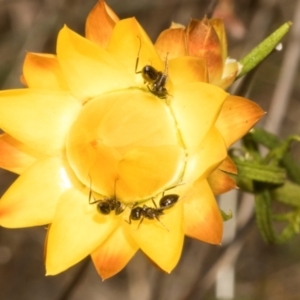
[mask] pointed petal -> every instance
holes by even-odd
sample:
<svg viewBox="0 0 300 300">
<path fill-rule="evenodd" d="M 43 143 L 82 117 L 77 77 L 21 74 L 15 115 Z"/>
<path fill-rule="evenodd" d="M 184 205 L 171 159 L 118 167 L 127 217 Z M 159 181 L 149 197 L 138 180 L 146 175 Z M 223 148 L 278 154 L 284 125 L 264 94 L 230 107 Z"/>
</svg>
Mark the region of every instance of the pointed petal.
<svg viewBox="0 0 300 300">
<path fill-rule="evenodd" d="M 129 230 L 128 226 L 120 226 L 112 233 L 104 243 L 92 253 L 92 259 L 97 271 L 103 280 L 113 276 L 122 270 L 127 264 L 139 248 L 131 236 Z"/>
<path fill-rule="evenodd" d="M 0 135 L 0 167 L 15 173 L 20 174 L 30 167 L 36 160 L 46 157 L 40 153 L 35 151 L 19 141 L 15 139 L 9 135 L 4 133 Z"/>
<path fill-rule="evenodd" d="M 221 78 L 223 70 L 223 63 L 221 43 L 220 44 L 219 38 L 214 29 L 209 23 L 207 19 L 201 21 L 194 19 L 192 19 L 189 24 L 187 31 L 187 47 L 188 55 L 195 56 L 201 58 L 205 60 L 207 64 L 209 77 L 209 82 L 213 83 Z"/>
<path fill-rule="evenodd" d="M 227 57 L 227 42 L 226 33 L 223 20 L 221 19 L 216 18 L 214 19 L 209 19 L 209 22 L 211 26 L 213 26 L 214 29 L 219 39 L 222 52 L 222 57 L 224 62 Z"/>
<path fill-rule="evenodd" d="M 171 59 L 178 57 L 185 56 L 186 54 L 185 36 L 185 32 L 184 28 L 180 27 L 182 28 L 172 28 L 162 31 L 158 37 L 155 43 L 155 48 L 162 60 L 168 55 L 168 58 Z"/>
<path fill-rule="evenodd" d="M 226 192 L 232 189 L 237 188 L 235 180 L 228 175 L 227 173 L 233 174 L 237 174 L 237 167 L 229 156 L 227 156 L 218 167 L 215 171 L 210 174 L 208 178 L 208 182 L 211 187 L 214 194 L 214 195 L 218 195 Z"/>
<path fill-rule="evenodd" d="M 121 219 L 113 214 L 107 215 L 103 215 L 97 212 L 95 205 L 89 204 L 88 196 L 88 192 L 73 188 L 65 192 L 62 196 L 58 204 L 52 224 L 50 228 L 47 240 L 46 261 L 46 265 L 47 275 L 54 275 L 63 271 L 74 265 L 94 251 L 111 233 L 118 225 Z"/>
<path fill-rule="evenodd" d="M 103 0 L 99 0 L 89 14 L 86 21 L 86 25 L 85 36 L 90 40 L 104 49 L 107 45 L 111 35 L 116 22 L 109 13 L 106 8 L 107 4 Z"/>
<path fill-rule="evenodd" d="M 170 60 L 168 64 L 169 74 L 173 84 L 176 85 L 184 83 L 195 82 L 195 81 L 208 82 L 208 75 L 206 65 L 204 60 L 195 57 L 191 57 L 185 56 L 187 57 L 182 57 Z"/>
<path fill-rule="evenodd" d="M 33 53 L 27 52 L 23 66 L 23 72 L 24 78 L 28 87 L 31 88 L 45 89 L 54 90 L 68 90 L 68 86 L 64 78 L 61 68 L 55 55 L 47 54 Z"/>
<path fill-rule="evenodd" d="M 27 89 L 9 90 L 0 92 L 0 125 L 1 129 L 20 141 L 32 148 L 40 152 L 47 154 L 53 154 L 59 151 L 65 147 L 65 140 L 66 134 L 81 108 L 80 103 L 65 91 L 51 91 Z"/>
<path fill-rule="evenodd" d="M 0 225 L 11 228 L 36 226 L 48 224 L 52 221 L 57 203 L 62 193 L 71 186 L 63 161 L 59 158 L 48 158 L 35 163 L 12 184 L 0 201 Z"/>
<path fill-rule="evenodd" d="M 178 123 L 178 126 L 185 144 L 188 149 L 193 152 L 195 149 L 199 149 L 199 145 L 201 144 L 203 139 L 207 134 L 209 130 L 213 125 L 217 118 L 223 104 L 228 94 L 223 90 L 215 86 L 206 83 L 196 82 L 194 83 L 188 83 L 178 86 L 174 90 L 174 96 L 171 101 L 170 105 L 173 112 Z"/>
<path fill-rule="evenodd" d="M 183 178 L 183 182 L 188 181 L 193 182 L 198 179 L 199 180 L 207 177 L 211 172 L 217 168 L 220 164 L 227 156 L 227 149 L 223 138 L 219 131 L 213 126 L 203 141 L 198 150 L 195 154 L 189 156 L 185 171 L 185 177 Z"/>
<path fill-rule="evenodd" d="M 135 74 L 135 67 L 137 67 L 137 71 L 139 71 L 146 65 L 152 65 L 155 69 L 159 70 L 163 70 L 164 66 L 162 61 L 156 51 L 150 39 L 146 33 L 140 25 L 135 18 L 130 18 L 119 21 L 116 25 L 112 34 L 111 39 L 107 48 L 107 51 L 112 54 L 121 62 L 126 66 L 129 73 Z M 139 54 L 139 58 L 138 65 L 136 66 L 138 54 Z M 140 73 L 139 75 L 140 79 L 141 77 Z"/>
<path fill-rule="evenodd" d="M 185 234 L 190 237 L 195 238 L 208 243 L 215 244 L 220 244 L 221 242 L 223 230 L 223 223 L 221 215 L 214 196 L 209 185 L 206 180 L 202 180 L 196 182 L 193 189 L 190 190 L 189 194 L 184 196 L 184 216 Z"/>
<path fill-rule="evenodd" d="M 156 264 L 162 269 L 168 273 L 170 273 L 179 261 L 182 250 L 184 237 L 182 226 L 182 215 L 183 211 L 182 202 L 178 202 L 175 206 L 168 210 L 165 210 L 165 214 L 159 218 L 160 222 L 156 219 L 152 220 L 144 219 L 142 223 L 139 221 L 131 221 L 130 228 L 132 236 L 145 254 Z"/>
<path fill-rule="evenodd" d="M 111 8 L 105 1 L 103 1 L 105 5 L 105 8 L 107 12 L 114 22 L 117 23 L 119 20 L 119 18 L 116 14 Z M 99 0 L 100 3 L 103 0 Z"/>
<path fill-rule="evenodd" d="M 220 114 L 216 122 L 216 126 L 222 134 L 226 142 L 227 148 L 239 139 L 249 131 L 260 119 L 265 113 L 257 104 L 247 99 L 242 97 L 234 96 L 231 95 L 226 98 Z"/>
<path fill-rule="evenodd" d="M 219 169 L 226 172 L 226 173 L 237 174 L 237 168 L 235 164 L 231 158 L 229 157 L 231 156 L 227 156 L 219 166 L 218 169 Z"/>
<path fill-rule="evenodd" d="M 67 82 L 72 92 L 80 99 L 84 101 L 112 90 L 121 89 L 126 88 L 133 85 L 133 77 L 128 74 L 126 70 L 122 68 L 122 64 L 105 50 L 83 37 L 82 37 L 65 26 L 60 32 L 58 36 L 57 47 L 57 56 Z"/>
<path fill-rule="evenodd" d="M 210 186 L 214 195 L 218 195 L 229 191 L 233 189 L 237 188 L 235 180 L 222 171 L 218 169 L 211 173 L 207 179 Z"/>
</svg>

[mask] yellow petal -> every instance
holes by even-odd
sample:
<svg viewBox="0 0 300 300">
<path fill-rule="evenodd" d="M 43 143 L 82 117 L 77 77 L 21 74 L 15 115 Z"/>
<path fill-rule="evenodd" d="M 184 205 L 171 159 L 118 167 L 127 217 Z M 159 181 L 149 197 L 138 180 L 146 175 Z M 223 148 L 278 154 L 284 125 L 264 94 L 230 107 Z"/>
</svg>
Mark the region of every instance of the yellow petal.
<svg viewBox="0 0 300 300">
<path fill-rule="evenodd" d="M 132 202 L 136 199 L 147 198 L 156 193 L 169 183 L 175 181 L 179 176 L 181 162 L 183 162 L 185 157 L 183 150 L 176 146 L 163 146 L 159 147 L 135 147 L 128 151 L 124 157 L 120 162 L 119 169 L 118 194 L 124 195 L 122 198 L 124 202 Z"/>
<path fill-rule="evenodd" d="M 249 131 L 259 120 L 265 113 L 257 104 L 247 99 L 242 97 L 234 96 L 231 95 L 226 98 L 220 114 L 216 122 L 216 126 L 224 137 L 227 147 L 231 145 L 239 139 Z"/>
<path fill-rule="evenodd" d="M 109 91 L 128 87 L 133 85 L 133 77 L 122 68 L 122 64 L 118 60 L 103 49 L 69 29 L 65 26 L 60 32 L 58 36 L 57 47 L 57 56 L 67 82 L 72 92 L 83 101 L 94 97 Z"/>
<path fill-rule="evenodd" d="M 11 185 L 0 201 L 0 225 L 11 228 L 35 226 L 48 224 L 52 221 L 57 203 L 62 193 L 69 188 L 71 184 L 68 177 L 67 172 L 64 166 L 64 162 L 59 158 L 49 158 L 36 162 Z"/>
<path fill-rule="evenodd" d="M 179 130 L 181 131 L 182 137 L 187 148 L 192 151 L 199 148 L 199 146 L 206 135 L 216 120 L 227 95 L 225 91 L 215 86 L 206 83 L 198 82 L 193 83 L 188 83 L 178 86 L 174 90 L 174 94 L 171 101 L 171 108 L 178 123 Z"/>
<path fill-rule="evenodd" d="M 232 189 L 237 188 L 235 180 L 222 171 L 218 169 L 211 173 L 207 179 L 210 186 L 214 195 L 218 195 L 229 191 Z"/>
<path fill-rule="evenodd" d="M 107 6 L 103 0 L 99 0 L 89 14 L 86 21 L 86 25 L 85 36 L 90 40 L 104 49 L 107 45 L 111 35 L 116 22 L 109 14 L 106 9 Z"/>
<path fill-rule="evenodd" d="M 201 21 L 194 19 L 192 19 L 189 24 L 187 31 L 187 47 L 188 55 L 194 56 L 202 58 L 206 61 L 208 69 L 209 78 L 209 82 L 212 83 L 217 80 L 221 79 L 223 68 L 223 63 L 221 43 L 220 44 L 219 38 L 214 29 L 209 23 L 207 19 Z"/>
<path fill-rule="evenodd" d="M 210 187 L 206 180 L 201 180 L 194 183 L 194 188 L 190 190 L 189 194 L 184 196 L 184 216 L 185 234 L 190 237 L 195 238 L 208 243 L 215 244 L 219 244 L 221 243 L 223 228 L 223 223 L 222 218 L 215 199 Z"/>
<path fill-rule="evenodd" d="M 182 224 L 182 215 L 183 213 L 182 200 L 173 207 L 168 210 L 165 210 L 165 214 L 159 217 L 160 223 L 157 219 L 152 220 L 144 219 L 142 223 L 139 221 L 131 221 L 130 228 L 132 236 L 145 254 L 156 264 L 167 273 L 170 273 L 179 261 L 182 250 L 184 238 Z M 153 206 L 150 201 L 147 205 Z"/>
<path fill-rule="evenodd" d="M 30 147 L 40 152 L 47 154 L 53 154 L 59 151 L 65 147 L 65 140 L 66 134 L 77 115 L 81 107 L 80 103 L 69 94 L 63 91 L 51 91 L 27 89 L 9 90 L 0 92 L 0 125 L 1 129 Z"/>
<path fill-rule="evenodd" d="M 97 212 L 96 205 L 89 204 L 88 191 L 84 192 L 74 188 L 65 192 L 58 203 L 55 215 L 47 237 L 46 264 L 47 275 L 54 275 L 67 269 L 87 256 L 97 248 L 111 233 L 118 225 L 121 219 L 116 217 L 114 214 L 104 215 Z"/>
<path fill-rule="evenodd" d="M 155 43 L 155 48 L 159 55 L 160 55 L 161 59 L 164 59 L 168 54 L 168 58 L 171 59 L 178 57 L 185 56 L 186 54 L 185 36 L 185 32 L 184 28 L 180 27 L 182 28 L 172 28 L 162 31 L 158 37 Z"/>
<path fill-rule="evenodd" d="M 214 127 L 212 127 L 203 141 L 198 150 L 195 154 L 188 156 L 188 161 L 186 166 L 185 175 L 182 182 L 194 182 L 196 179 L 205 178 L 215 169 L 219 166 L 222 161 L 227 157 L 227 149 L 223 138 L 219 131 Z"/>
<path fill-rule="evenodd" d="M 112 34 L 107 50 L 110 53 L 126 66 L 129 73 L 135 74 L 136 63 L 139 50 L 140 48 L 139 58 L 139 62 L 137 67 L 137 71 L 139 71 L 146 65 L 152 65 L 156 69 L 160 71 L 164 69 L 163 63 L 159 57 L 150 39 L 146 33 L 140 25 L 135 18 L 130 18 L 119 21 L 116 25 Z"/>
<path fill-rule="evenodd" d="M 20 174 L 24 172 L 30 166 L 37 160 L 35 159 L 46 157 L 40 153 L 35 151 L 19 141 L 7 134 L 0 134 L 0 167 L 15 173 Z"/>
<path fill-rule="evenodd" d="M 138 246 L 135 242 L 131 236 L 129 231 L 128 226 L 119 226 L 101 245 L 101 246 L 94 251 L 91 256 L 94 264 L 100 276 L 104 280 L 116 274 L 122 270 L 130 260 L 136 252 L 138 250 Z"/>
<path fill-rule="evenodd" d="M 198 81 L 204 82 L 208 82 L 208 75 L 206 65 L 204 60 L 199 58 L 186 56 L 174 59 L 173 59 L 168 62 L 169 74 L 172 80 L 173 85 Z"/>
<path fill-rule="evenodd" d="M 48 54 L 34 53 L 29 53 L 26 54 L 25 60 L 23 66 L 23 72 L 24 78 L 28 87 L 31 88 L 47 89 L 56 90 L 68 90 L 68 86 L 63 76 L 63 74 L 57 59 L 55 55 Z"/>
</svg>

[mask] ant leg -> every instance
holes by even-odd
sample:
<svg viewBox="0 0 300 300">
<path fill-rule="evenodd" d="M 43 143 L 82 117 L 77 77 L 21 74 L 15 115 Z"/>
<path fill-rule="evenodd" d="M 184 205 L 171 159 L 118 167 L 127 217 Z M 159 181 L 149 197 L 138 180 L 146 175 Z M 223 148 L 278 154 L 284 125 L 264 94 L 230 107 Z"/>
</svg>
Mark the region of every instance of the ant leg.
<svg viewBox="0 0 300 300">
<path fill-rule="evenodd" d="M 89 204 L 94 204 L 100 201 L 98 200 L 96 200 L 93 195 L 94 201 L 93 202 L 91 201 L 92 195 L 92 181 L 90 176 L 89 174 L 90 180 L 90 184 L 89 199 Z"/>
<path fill-rule="evenodd" d="M 92 195 L 92 191 L 90 188 L 89 197 L 89 204 L 95 204 L 100 202 L 103 200 L 98 200 L 93 196 L 94 201 L 91 201 Z"/>
<path fill-rule="evenodd" d="M 129 224 L 131 224 L 131 215 L 129 215 L 129 220 L 127 221 L 128 220 L 124 220 Z"/>
<path fill-rule="evenodd" d="M 169 53 L 166 54 L 165 63 L 165 67 L 164 72 L 167 76 L 168 72 L 168 57 Z"/>
<path fill-rule="evenodd" d="M 135 73 L 138 74 L 143 72 L 141 71 L 137 71 L 139 62 L 139 58 L 141 49 L 141 39 L 138 35 L 137 38 L 139 39 L 140 43 L 140 44 L 137 56 L 135 67 Z"/>
<path fill-rule="evenodd" d="M 120 214 L 126 209 L 127 205 L 123 205 L 123 203 L 121 203 L 121 202 L 117 200 L 116 192 L 116 188 L 117 182 L 119 179 L 118 177 L 115 181 L 114 186 L 114 194 L 113 201 L 112 201 L 115 208 L 115 215 L 119 215 Z"/>
<path fill-rule="evenodd" d="M 141 220 L 138 225 L 137 230 L 138 230 L 144 219 L 144 217 L 142 217 Z"/>
<path fill-rule="evenodd" d="M 148 83 L 147 86 L 148 90 L 152 93 L 153 91 L 154 90 L 150 88 Z M 145 81 L 144 83 L 146 83 Z"/>
<path fill-rule="evenodd" d="M 115 214 L 118 215 L 122 213 L 127 207 L 127 205 L 123 205 L 121 202 L 120 204 L 115 210 Z"/>
<path fill-rule="evenodd" d="M 93 196 L 94 201 L 91 201 L 90 197 L 89 200 L 89 204 L 95 204 L 101 202 L 105 202 L 102 200 L 98 200 Z M 90 193 L 91 195 L 91 192 Z"/>
<path fill-rule="evenodd" d="M 162 196 L 162 198 L 165 194 L 165 192 L 175 188 L 182 185 L 187 184 L 185 183 L 181 183 L 183 182 L 179 183 L 164 190 Z"/>
<path fill-rule="evenodd" d="M 155 216 L 156 220 L 169 232 L 169 230 L 160 220 L 157 216 Z"/>
<path fill-rule="evenodd" d="M 114 183 L 114 198 L 116 201 L 116 183 L 119 178 L 117 178 Z"/>
<path fill-rule="evenodd" d="M 153 198 L 152 197 L 152 201 L 153 203 L 155 208 L 157 209 L 158 208 Z"/>
<path fill-rule="evenodd" d="M 91 202 L 92 192 L 90 188 L 89 195 L 89 204 L 93 204 Z"/>
<path fill-rule="evenodd" d="M 138 202 L 136 202 L 132 205 L 131 209 L 131 213 L 129 215 L 129 220 L 127 221 L 128 220 L 124 220 L 129 224 L 131 224 L 132 215 L 132 211 L 138 204 Z M 127 205 L 126 206 L 127 208 Z"/>
<path fill-rule="evenodd" d="M 89 199 L 89 204 L 95 204 L 100 202 L 104 202 L 102 198 L 102 200 L 99 199 L 98 201 L 93 195 L 92 192 L 92 181 L 90 176 L 89 174 L 90 180 L 90 184 Z M 92 197 L 93 197 L 93 201 L 91 201 Z"/>
</svg>

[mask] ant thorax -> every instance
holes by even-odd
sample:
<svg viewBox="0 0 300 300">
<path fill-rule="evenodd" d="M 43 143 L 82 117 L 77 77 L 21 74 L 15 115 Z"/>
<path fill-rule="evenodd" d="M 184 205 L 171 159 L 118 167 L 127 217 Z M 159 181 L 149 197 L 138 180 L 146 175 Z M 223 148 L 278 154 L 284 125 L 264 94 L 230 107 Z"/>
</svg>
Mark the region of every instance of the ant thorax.
<svg viewBox="0 0 300 300">
<path fill-rule="evenodd" d="M 92 188 L 91 186 L 92 184 L 90 182 L 89 200 L 89 204 L 94 205 L 92 204 L 96 204 L 97 211 L 100 213 L 104 215 L 108 215 L 113 211 L 114 211 L 116 216 L 117 215 L 121 214 L 125 209 L 127 207 L 116 198 L 116 185 L 115 187 L 114 196 L 112 197 L 107 197 L 101 196 L 101 198 L 100 199 L 96 199 L 93 194 Z"/>
</svg>

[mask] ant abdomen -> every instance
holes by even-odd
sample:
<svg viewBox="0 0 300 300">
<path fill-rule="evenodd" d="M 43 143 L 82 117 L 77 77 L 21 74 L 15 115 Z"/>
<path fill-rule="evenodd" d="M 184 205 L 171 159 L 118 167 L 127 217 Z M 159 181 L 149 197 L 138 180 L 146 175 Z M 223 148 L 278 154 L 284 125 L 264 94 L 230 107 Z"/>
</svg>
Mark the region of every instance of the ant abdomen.
<svg viewBox="0 0 300 300">
<path fill-rule="evenodd" d="M 160 200 L 159 205 L 160 203 L 160 208 L 166 209 L 170 208 L 177 203 L 178 199 L 179 199 L 179 195 L 175 194 L 170 194 L 163 196 Z"/>
</svg>

